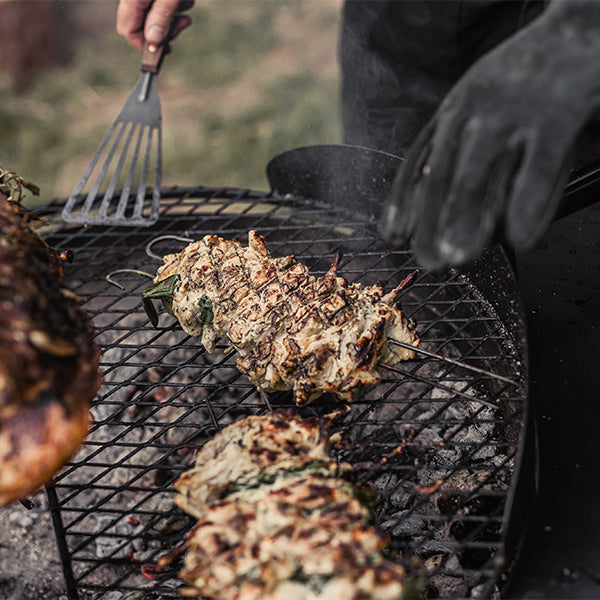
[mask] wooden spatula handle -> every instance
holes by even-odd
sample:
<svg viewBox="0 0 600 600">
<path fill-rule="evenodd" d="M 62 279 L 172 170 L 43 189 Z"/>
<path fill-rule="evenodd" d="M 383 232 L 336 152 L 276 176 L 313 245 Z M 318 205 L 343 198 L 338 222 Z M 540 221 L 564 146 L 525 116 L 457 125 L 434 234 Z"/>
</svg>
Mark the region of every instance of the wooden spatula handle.
<svg viewBox="0 0 600 600">
<path fill-rule="evenodd" d="M 154 51 L 150 51 L 150 45 L 145 40 L 142 52 L 142 63 L 141 70 L 145 72 L 149 72 L 154 74 L 158 73 L 165 49 L 165 44 L 163 44 Z"/>
</svg>

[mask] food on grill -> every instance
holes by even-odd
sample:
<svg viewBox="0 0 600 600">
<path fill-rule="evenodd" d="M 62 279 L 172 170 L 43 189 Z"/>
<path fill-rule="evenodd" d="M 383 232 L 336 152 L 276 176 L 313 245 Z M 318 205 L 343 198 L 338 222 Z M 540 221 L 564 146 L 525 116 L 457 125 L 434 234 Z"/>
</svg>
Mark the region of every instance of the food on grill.
<svg viewBox="0 0 600 600">
<path fill-rule="evenodd" d="M 94 344 L 92 326 L 77 297 L 63 282 L 60 255 L 45 244 L 28 221 L 29 216 L 17 203 L 9 202 L 5 193 L 0 195 L 0 505 L 24 498 L 50 479 L 80 444 L 87 433 L 90 403 L 100 384 L 98 347 Z"/>
<path fill-rule="evenodd" d="M 200 449 L 193 468 L 182 475 L 175 485 L 179 492 L 175 502 L 198 520 L 184 543 L 158 562 L 159 571 L 185 552 L 183 568 L 178 575 L 189 585 L 180 592 L 189 597 L 199 596 L 220 600 L 311 600 L 324 599 L 399 600 L 403 595 L 407 580 L 404 569 L 383 556 L 386 540 L 373 524 L 371 507 L 373 495 L 351 483 L 352 469 L 350 465 L 337 463 L 330 455 L 329 419 L 304 419 L 282 411 L 263 416 L 252 416 L 231 424 Z"/>
<path fill-rule="evenodd" d="M 419 341 L 412 322 L 403 315 L 397 298 L 411 277 L 385 295 L 382 282 L 365 288 L 357 283 L 351 284 L 336 274 L 338 261 L 334 261 L 328 272 L 320 278 L 310 275 L 307 268 L 291 256 L 271 258 L 263 238 L 255 231 L 250 231 L 248 246 L 212 235 L 190 244 L 181 253 L 164 256 L 164 266 L 159 268 L 153 284 L 143 294 L 144 307 L 155 325 L 158 319 L 151 299 L 162 299 L 168 311 L 175 316 L 188 334 L 201 337 L 201 342 L 209 352 L 214 351 L 217 338 L 226 338 L 238 352 L 237 368 L 265 391 L 293 390 L 297 405 L 308 404 L 326 392 L 333 392 L 342 400 L 355 400 L 365 388 L 378 383 L 381 377 L 377 367 L 380 362 L 391 364 L 414 357 L 413 351 L 389 343 L 390 338 L 417 346 Z"/>
</svg>

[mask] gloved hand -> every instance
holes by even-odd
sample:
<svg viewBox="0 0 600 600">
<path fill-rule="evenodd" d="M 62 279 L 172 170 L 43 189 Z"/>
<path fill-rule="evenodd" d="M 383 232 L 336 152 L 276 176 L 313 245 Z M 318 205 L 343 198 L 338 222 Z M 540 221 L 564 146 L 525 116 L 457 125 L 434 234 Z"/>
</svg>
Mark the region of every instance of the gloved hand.
<svg viewBox="0 0 600 600">
<path fill-rule="evenodd" d="M 431 120 L 423 129 L 413 144 L 395 180 L 383 212 L 380 229 L 385 241 L 396 245 L 404 243 L 411 237 L 416 260 L 424 267 L 434 269 L 460 264 L 475 258 L 496 235 L 518 251 L 529 248 L 543 235 L 555 212 L 574 161 L 582 130 L 597 119 L 600 106 L 600 3 L 593 0 L 553 0 L 542 16 L 495 48 L 473 65 L 450 91 Z"/>
</svg>

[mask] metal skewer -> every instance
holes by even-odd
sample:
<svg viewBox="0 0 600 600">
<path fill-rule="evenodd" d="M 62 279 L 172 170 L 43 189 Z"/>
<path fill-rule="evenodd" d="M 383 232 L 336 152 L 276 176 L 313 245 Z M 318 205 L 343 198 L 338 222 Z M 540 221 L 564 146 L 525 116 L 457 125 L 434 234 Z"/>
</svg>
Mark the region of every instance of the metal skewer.
<svg viewBox="0 0 600 600">
<path fill-rule="evenodd" d="M 156 237 L 148 242 L 145 248 L 146 253 L 149 257 L 162 262 L 164 257 L 155 253 L 152 249 L 153 245 L 158 242 L 166 239 L 179 241 L 187 243 L 191 243 L 195 240 L 190 238 L 180 236 L 172 235 L 164 235 Z"/>
<path fill-rule="evenodd" d="M 262 400 L 265 404 L 266 405 L 269 412 L 271 413 L 273 412 L 273 408 L 266 393 L 260 384 L 257 384 L 256 386 L 260 396 Z"/>
<path fill-rule="evenodd" d="M 496 410 L 498 406 L 485 400 L 483 400 L 475 396 L 470 395 L 439 382 L 423 377 L 394 365 L 390 365 L 386 363 L 380 362 L 379 365 L 380 366 L 394 372 L 426 384 L 431 385 L 452 395 L 456 395 L 469 401 L 479 403 Z"/>
<path fill-rule="evenodd" d="M 469 364 L 435 353 L 392 338 L 388 338 L 388 341 L 399 346 L 445 362 L 480 374 L 485 375 L 515 386 L 519 385 L 517 382 L 509 378 Z"/>
<path fill-rule="evenodd" d="M 152 279 L 154 278 L 154 275 L 140 270 L 134 269 L 117 269 L 107 274 L 105 278 L 108 283 L 122 290 L 126 289 L 120 284 L 113 279 L 114 276 L 120 274 L 134 274 L 146 277 Z"/>
</svg>

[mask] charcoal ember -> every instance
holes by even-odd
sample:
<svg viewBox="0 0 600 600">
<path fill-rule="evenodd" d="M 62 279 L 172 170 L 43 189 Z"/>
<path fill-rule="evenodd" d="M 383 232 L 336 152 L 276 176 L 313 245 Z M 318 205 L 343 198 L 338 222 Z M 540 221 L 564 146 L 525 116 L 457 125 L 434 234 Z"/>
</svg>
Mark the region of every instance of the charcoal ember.
<svg viewBox="0 0 600 600">
<path fill-rule="evenodd" d="M 508 488 L 515 458 L 507 456 L 506 445 L 494 442 L 503 436 L 497 428 L 498 409 L 479 399 L 479 391 L 466 385 L 467 381 L 445 375 L 443 367 L 428 365 L 428 375 L 440 382 L 440 388 L 434 387 L 418 401 L 398 409 L 390 404 L 372 409 L 371 421 L 351 429 L 346 439 L 356 441 L 355 455 L 348 446 L 344 457 L 366 458 L 362 481 L 378 489 L 380 502 L 376 512 L 382 527 L 389 535 L 393 546 L 404 559 L 414 553 L 427 563 L 430 557 L 439 557 L 437 563 L 431 561 L 426 597 L 469 597 L 480 583 L 475 569 L 491 558 L 491 551 L 461 551 L 462 545 L 472 540 L 497 542 L 500 531 L 493 529 L 476 532 L 469 519 L 480 507 L 467 501 L 476 489 L 484 504 L 486 496 Z M 419 396 L 419 383 L 413 383 L 414 391 L 406 383 L 402 391 L 408 395 Z M 378 427 L 378 423 L 399 422 L 398 412 L 402 421 L 392 429 Z M 485 514 L 497 514 L 497 508 L 488 507 Z M 376 444 L 368 446 L 371 439 Z"/>
<path fill-rule="evenodd" d="M 501 596 L 498 586 L 494 586 L 490 594 L 483 583 L 472 587 L 471 592 L 471 598 L 488 598 L 491 600 L 500 600 Z"/>
<path fill-rule="evenodd" d="M 468 589 L 463 578 L 456 576 L 441 574 L 437 574 L 428 579 L 424 597 L 433 598 L 464 598 L 469 597 L 468 593 Z"/>
<path fill-rule="evenodd" d="M 382 523 L 384 529 L 391 531 L 392 535 L 402 537 L 417 536 L 423 531 L 425 524 L 422 518 L 412 515 L 411 511 L 399 511 L 392 520 Z"/>
<path fill-rule="evenodd" d="M 95 540 L 95 553 L 96 557 L 101 558 L 111 557 L 112 558 L 121 558 L 129 555 L 132 551 L 132 546 L 130 541 L 124 542 L 125 536 L 130 533 L 130 527 L 124 518 L 115 519 L 114 515 L 96 515 L 94 526 L 97 533 Z"/>
<path fill-rule="evenodd" d="M 125 600 L 125 597 L 126 598 L 124 594 L 118 591 L 112 590 L 114 591 L 109 591 L 101 595 L 98 599 L 99 600 Z"/>
<path fill-rule="evenodd" d="M 34 512 L 33 514 L 28 511 L 25 511 L 23 507 L 18 507 L 15 509 L 8 513 L 8 520 L 12 526 L 21 528 L 25 530 L 29 529 L 35 522 L 39 515 Z"/>
</svg>

